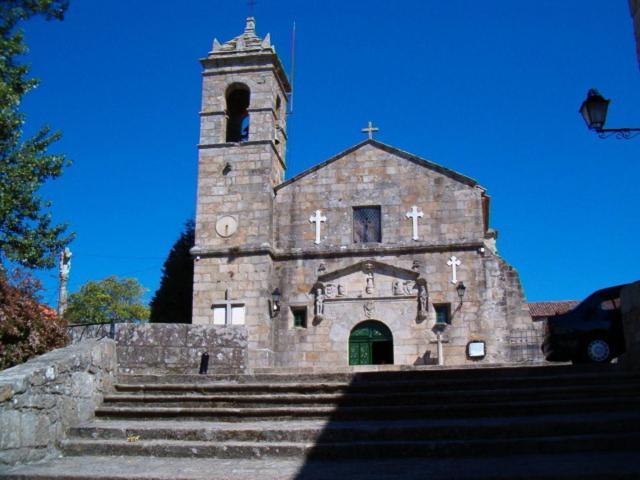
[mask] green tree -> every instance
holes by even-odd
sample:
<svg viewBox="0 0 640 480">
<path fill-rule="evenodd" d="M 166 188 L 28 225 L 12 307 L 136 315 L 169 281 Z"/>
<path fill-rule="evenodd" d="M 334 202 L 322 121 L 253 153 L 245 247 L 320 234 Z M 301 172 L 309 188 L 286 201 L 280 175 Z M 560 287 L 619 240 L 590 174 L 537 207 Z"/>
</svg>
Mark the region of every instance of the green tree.
<svg viewBox="0 0 640 480">
<path fill-rule="evenodd" d="M 111 276 L 99 281 L 91 281 L 82 286 L 79 291 L 70 295 L 64 317 L 70 324 L 99 323 L 120 322 L 143 321 L 149 320 L 149 308 L 143 303 L 141 298 L 145 290 L 136 279 L 130 278 L 121 279 L 115 276 Z"/>
<path fill-rule="evenodd" d="M 194 262 L 189 252 L 195 243 L 195 225 L 193 220 L 188 220 L 185 224 L 184 230 L 173 246 L 163 266 L 160 286 L 156 292 L 150 304 L 151 310 L 150 321 L 154 323 L 191 323 L 192 313 L 193 283 Z"/>
<path fill-rule="evenodd" d="M 0 264 L 8 259 L 30 268 L 52 268 L 55 264 L 55 256 L 73 237 L 65 233 L 66 225 L 52 225 L 51 217 L 47 210 L 51 203 L 40 198 L 37 193 L 42 184 L 61 175 L 63 168 L 68 162 L 63 155 L 47 154 L 47 150 L 52 143 L 59 139 L 60 133 L 54 132 L 47 126 L 42 126 L 32 138 L 23 138 L 22 129 L 26 117 L 19 110 L 23 96 L 38 85 L 37 79 L 28 78 L 29 67 L 18 60 L 27 53 L 23 32 L 17 27 L 20 22 L 39 15 L 49 19 L 61 20 L 68 6 L 68 0 L 1 0 L 0 5 Z"/>
<path fill-rule="evenodd" d="M 53 309 L 42 304 L 39 296 L 40 286 L 38 282 L 26 272 L 17 270 L 10 274 L 0 273 L 0 370 L 4 369 L 23 362 L 34 356 L 42 354 L 52 349 L 64 346 L 67 342 L 66 323 L 58 317 Z"/>
</svg>

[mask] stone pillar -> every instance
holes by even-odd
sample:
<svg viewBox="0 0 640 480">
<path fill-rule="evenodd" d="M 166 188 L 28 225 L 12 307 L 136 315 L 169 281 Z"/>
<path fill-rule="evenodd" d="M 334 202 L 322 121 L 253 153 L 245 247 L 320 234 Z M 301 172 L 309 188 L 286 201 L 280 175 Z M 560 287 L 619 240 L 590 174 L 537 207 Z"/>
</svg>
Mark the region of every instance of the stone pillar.
<svg viewBox="0 0 640 480">
<path fill-rule="evenodd" d="M 626 367 L 634 369 L 640 369 L 640 280 L 623 288 L 621 295 L 621 307 L 626 345 L 626 353 L 624 357 L 623 363 Z"/>
</svg>

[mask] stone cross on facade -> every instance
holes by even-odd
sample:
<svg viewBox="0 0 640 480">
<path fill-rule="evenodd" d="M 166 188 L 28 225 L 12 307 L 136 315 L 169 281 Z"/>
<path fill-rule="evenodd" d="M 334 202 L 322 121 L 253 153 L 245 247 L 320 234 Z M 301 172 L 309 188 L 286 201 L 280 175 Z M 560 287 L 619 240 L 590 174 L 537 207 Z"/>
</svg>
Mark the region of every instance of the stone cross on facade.
<svg viewBox="0 0 640 480">
<path fill-rule="evenodd" d="M 406 217 L 412 219 L 413 235 L 413 240 L 419 240 L 418 233 L 418 218 L 423 218 L 423 212 L 418 210 L 417 206 L 414 205 L 409 212 L 406 213 Z"/>
<path fill-rule="evenodd" d="M 373 132 L 375 132 L 379 131 L 379 128 L 373 126 L 372 120 L 368 122 L 368 127 L 363 129 L 362 130 L 363 133 L 368 133 L 368 138 L 371 139 L 373 138 Z"/>
<path fill-rule="evenodd" d="M 321 210 L 316 210 L 315 215 L 310 217 L 309 220 L 311 223 L 315 223 L 315 244 L 321 244 L 321 223 L 326 222 L 327 218 L 321 215 Z"/>
<path fill-rule="evenodd" d="M 461 262 L 456 256 L 452 256 L 447 263 L 447 265 L 452 267 L 452 278 L 451 283 L 453 284 L 457 284 L 457 267 L 461 265 Z"/>
</svg>

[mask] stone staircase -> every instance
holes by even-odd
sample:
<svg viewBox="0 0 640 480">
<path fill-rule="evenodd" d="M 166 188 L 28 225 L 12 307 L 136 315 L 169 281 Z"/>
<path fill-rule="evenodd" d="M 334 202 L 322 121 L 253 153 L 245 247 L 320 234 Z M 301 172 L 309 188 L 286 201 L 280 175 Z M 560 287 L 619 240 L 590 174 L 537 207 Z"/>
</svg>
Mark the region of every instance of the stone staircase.
<svg viewBox="0 0 640 480">
<path fill-rule="evenodd" d="M 51 463 L 14 469 L 2 478 L 64 479 L 87 478 L 185 478 L 251 478 L 259 474 L 263 478 L 483 478 L 640 478 L 640 374 L 624 373 L 613 366 L 595 367 L 551 367 L 414 370 L 361 373 L 266 373 L 238 376 L 122 376 L 115 392 L 105 398 L 93 422 L 70 430 L 61 446 L 65 457 Z"/>
</svg>

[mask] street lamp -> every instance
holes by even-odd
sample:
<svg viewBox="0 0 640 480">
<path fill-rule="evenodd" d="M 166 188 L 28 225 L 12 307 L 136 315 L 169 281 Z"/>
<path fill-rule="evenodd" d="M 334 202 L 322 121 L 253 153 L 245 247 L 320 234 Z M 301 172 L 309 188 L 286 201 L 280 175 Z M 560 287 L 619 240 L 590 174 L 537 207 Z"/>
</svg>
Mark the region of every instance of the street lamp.
<svg viewBox="0 0 640 480">
<path fill-rule="evenodd" d="M 462 281 L 460 281 L 457 286 L 456 289 L 458 297 L 459 297 L 460 303 L 461 304 L 466 291 L 466 287 Z"/>
<path fill-rule="evenodd" d="M 579 110 L 588 128 L 595 131 L 600 138 L 606 138 L 615 134 L 616 138 L 621 139 L 630 139 L 640 134 L 640 128 L 624 128 L 608 129 L 604 128 L 606 120 L 610 100 L 604 98 L 596 89 L 590 89 L 587 94 L 587 98 L 583 102 Z"/>
<path fill-rule="evenodd" d="M 281 294 L 279 289 L 275 288 L 271 295 L 271 316 L 274 317 L 278 314 L 280 310 L 280 306 Z"/>
</svg>

